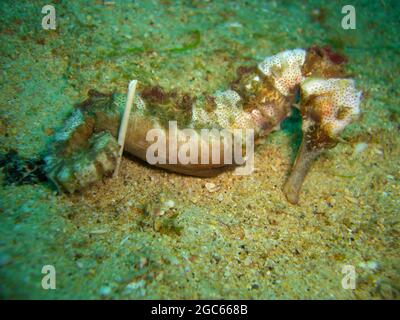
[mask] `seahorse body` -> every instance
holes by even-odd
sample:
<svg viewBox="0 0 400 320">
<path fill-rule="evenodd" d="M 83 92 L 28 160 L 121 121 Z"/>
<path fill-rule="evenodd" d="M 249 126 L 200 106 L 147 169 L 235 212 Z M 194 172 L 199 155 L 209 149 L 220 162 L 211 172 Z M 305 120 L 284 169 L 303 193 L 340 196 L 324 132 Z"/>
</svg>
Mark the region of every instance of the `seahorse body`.
<svg viewBox="0 0 400 320">
<path fill-rule="evenodd" d="M 151 130 L 156 128 L 165 133 L 166 153 L 161 156 L 162 160 L 156 165 L 172 171 L 195 176 L 212 176 L 237 165 L 232 154 L 233 150 L 232 142 L 219 133 L 205 137 L 200 134 L 203 128 L 223 130 L 237 134 L 238 130 L 253 129 L 256 140 L 279 128 L 280 124 L 289 114 L 299 92 L 301 99 L 299 107 L 303 118 L 303 140 L 290 176 L 284 187 L 284 191 L 290 203 L 298 203 L 301 186 L 311 164 L 318 155 L 326 149 L 334 147 L 340 134 L 347 125 L 358 116 L 361 92 L 357 91 L 353 80 L 346 78 L 341 63 L 337 63 L 337 57 L 327 48 L 312 47 L 308 50 L 298 49 L 284 51 L 266 59 L 253 68 L 243 68 L 239 70 L 238 77 L 226 91 L 218 91 L 212 95 L 194 98 L 187 94 L 174 91 L 168 92 L 159 87 L 144 88 L 135 98 L 134 106 L 129 118 L 129 123 L 124 147 L 125 151 L 147 161 L 146 154 L 153 142 L 145 138 Z M 102 94 L 92 90 L 87 100 L 78 105 L 72 116 L 67 121 L 64 127 L 55 137 L 55 143 L 50 153 L 46 158 L 46 169 L 48 176 L 60 190 L 71 192 L 85 188 L 114 170 L 118 148 L 116 139 L 125 104 L 126 95 L 116 94 Z M 178 157 L 171 162 L 169 149 L 178 150 L 188 141 L 185 129 L 194 129 L 194 135 L 189 137 L 196 147 L 197 163 L 182 163 Z M 213 145 L 217 145 L 218 162 L 212 161 Z M 172 133 L 169 124 L 172 119 L 177 122 L 177 130 Z M 225 160 L 227 156 L 233 159 L 232 164 Z"/>
</svg>

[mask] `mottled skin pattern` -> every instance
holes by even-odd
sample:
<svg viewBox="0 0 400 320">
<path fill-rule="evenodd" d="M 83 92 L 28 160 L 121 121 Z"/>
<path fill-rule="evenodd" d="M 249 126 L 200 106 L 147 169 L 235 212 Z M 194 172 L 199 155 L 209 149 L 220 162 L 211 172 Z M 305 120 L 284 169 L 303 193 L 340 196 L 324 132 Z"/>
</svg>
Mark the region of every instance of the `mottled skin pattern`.
<svg viewBox="0 0 400 320">
<path fill-rule="evenodd" d="M 336 83 L 327 89 L 320 89 L 319 83 L 324 84 L 324 79 L 346 77 L 342 66 L 345 59 L 326 48 L 313 47 L 306 51 L 298 49 L 278 55 L 254 68 L 238 68 L 238 78 L 232 82 L 229 90 L 204 97 L 192 97 L 188 94 L 174 91 L 168 92 L 159 86 L 142 88 L 136 97 L 130 117 L 124 150 L 146 161 L 146 151 L 152 143 L 146 140 L 146 133 L 156 127 L 168 132 L 168 120 L 176 120 L 179 130 L 185 128 L 254 129 L 256 139 L 278 129 L 281 122 L 290 115 L 290 111 L 300 90 L 302 97 L 300 108 L 303 119 L 303 141 L 291 173 L 283 189 L 288 200 L 294 204 L 298 203 L 300 188 L 312 163 L 323 151 L 336 146 L 338 134 L 344 129 L 344 125 L 337 129 L 335 121 L 340 118 L 347 124 L 358 111 L 358 96 L 353 99 L 357 112 L 349 112 L 350 108 L 338 107 L 341 111 L 337 112 L 336 100 L 331 100 L 342 92 Z M 89 91 L 87 100 L 79 104 L 76 110 L 63 129 L 56 135 L 54 144 L 46 160 L 46 169 L 48 177 L 53 181 L 60 191 L 74 192 L 84 188 L 112 172 L 115 166 L 118 147 L 116 139 L 125 103 L 125 96 L 118 94 L 104 94 L 94 91 Z M 196 164 L 168 163 L 168 153 L 166 163 L 157 166 L 184 174 L 196 176 L 213 176 L 236 165 L 224 165 L 224 147 L 222 138 L 218 136 L 211 139 L 220 139 L 220 162 L 215 164 Z M 342 86 L 350 89 L 345 92 L 357 96 L 352 82 L 343 82 Z M 317 79 L 306 88 L 300 89 L 305 78 Z M 325 90 L 322 94 L 306 96 L 313 90 Z M 199 142 L 199 158 L 205 150 Z"/>
</svg>

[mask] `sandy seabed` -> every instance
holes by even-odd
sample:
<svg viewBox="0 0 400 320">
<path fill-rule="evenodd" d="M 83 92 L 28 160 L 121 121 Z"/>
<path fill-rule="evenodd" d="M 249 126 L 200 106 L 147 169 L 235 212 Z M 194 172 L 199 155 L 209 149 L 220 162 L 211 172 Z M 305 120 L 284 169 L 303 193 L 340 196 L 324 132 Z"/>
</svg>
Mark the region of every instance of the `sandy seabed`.
<svg viewBox="0 0 400 320">
<path fill-rule="evenodd" d="M 0 153 L 5 154 L 13 149 L 23 158 L 41 158 L 45 153 L 53 135 L 72 111 L 75 104 L 85 99 L 88 90 L 125 92 L 128 81 L 134 78 L 144 85 L 160 84 L 169 89 L 175 88 L 194 95 L 224 89 L 233 78 L 237 67 L 251 65 L 269 55 L 291 48 L 328 45 L 349 57 L 348 70 L 364 93 L 361 119 L 347 128 L 343 136 L 345 141 L 319 158 L 306 179 L 298 206 L 288 204 L 281 190 L 294 158 L 301 133 L 298 116 L 287 120 L 281 130 L 264 139 L 255 156 L 256 170 L 251 176 L 234 176 L 228 172 L 214 178 L 203 179 L 178 175 L 154 168 L 129 157 L 124 157 L 119 179 L 106 179 L 80 194 L 58 195 L 49 182 L 19 185 L 7 183 L 5 169 L 0 172 L 0 298 L 57 299 L 69 298 L 119 299 L 398 299 L 400 290 L 399 245 L 400 114 L 399 1 L 353 1 L 357 14 L 356 30 L 341 29 L 341 3 L 334 1 L 245 1 L 236 3 L 228 1 L 115 1 L 115 5 L 106 5 L 101 1 L 54 1 L 57 19 L 57 30 L 42 30 L 41 3 L 34 1 L 1 1 L 0 6 L 0 82 Z M 53 265 L 56 271 L 56 290 L 44 290 L 41 286 L 43 265 Z M 344 265 L 354 266 L 357 275 L 356 288 L 351 291 L 342 287 Z M 173 208 L 161 217 L 152 214 L 151 208 L 164 201 L 173 201 Z"/>
</svg>

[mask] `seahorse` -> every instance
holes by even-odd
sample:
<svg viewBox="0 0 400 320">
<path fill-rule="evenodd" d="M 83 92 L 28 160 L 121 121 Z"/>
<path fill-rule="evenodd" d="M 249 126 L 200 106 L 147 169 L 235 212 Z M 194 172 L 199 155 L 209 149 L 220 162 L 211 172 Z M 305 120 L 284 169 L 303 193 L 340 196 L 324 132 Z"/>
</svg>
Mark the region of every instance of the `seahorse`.
<svg viewBox="0 0 400 320">
<path fill-rule="evenodd" d="M 239 165 L 234 161 L 227 164 L 226 158 L 227 140 L 217 134 L 207 138 L 209 143 L 218 142 L 219 162 L 205 161 L 212 153 L 199 132 L 203 129 L 223 129 L 229 131 L 249 129 L 254 130 L 255 142 L 279 128 L 281 122 L 291 114 L 292 107 L 299 108 L 302 119 L 302 141 L 293 166 L 286 182 L 283 187 L 283 191 L 288 201 L 293 204 L 298 204 L 302 184 L 312 164 L 321 153 L 336 146 L 345 127 L 359 117 L 362 92 L 356 89 L 355 81 L 347 76 L 344 70 L 343 56 L 334 53 L 326 47 L 313 46 L 307 50 L 299 49 L 287 50 L 268 57 L 254 67 L 242 67 L 238 69 L 237 77 L 230 85 L 229 89 L 200 97 L 193 97 L 186 93 L 175 91 L 166 91 L 161 86 L 145 87 L 135 96 L 133 109 L 129 117 L 128 127 L 123 150 L 147 162 L 146 153 L 152 142 L 145 138 L 151 129 L 157 128 L 166 133 L 166 144 L 170 146 L 168 121 L 174 120 L 177 124 L 177 136 L 185 136 L 185 128 L 194 129 L 198 157 L 201 161 L 194 163 L 170 162 L 168 152 L 164 155 L 165 159 L 156 165 L 165 169 L 183 174 L 204 177 L 212 176 Z M 119 147 L 116 139 L 127 96 L 117 93 L 105 94 L 90 89 L 87 99 L 78 105 L 61 130 L 55 134 L 54 143 L 45 159 L 45 170 L 49 179 L 56 185 L 59 190 L 71 193 L 84 189 L 102 178 L 111 174 L 115 168 Z M 178 148 L 188 141 L 178 140 Z"/>
</svg>

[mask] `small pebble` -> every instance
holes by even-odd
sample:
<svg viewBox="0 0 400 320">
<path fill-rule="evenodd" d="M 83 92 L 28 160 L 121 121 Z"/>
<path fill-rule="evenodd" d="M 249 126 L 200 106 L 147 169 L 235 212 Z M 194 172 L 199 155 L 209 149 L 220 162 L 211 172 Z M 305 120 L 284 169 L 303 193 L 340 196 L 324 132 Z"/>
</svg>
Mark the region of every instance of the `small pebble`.
<svg viewBox="0 0 400 320">
<path fill-rule="evenodd" d="M 219 186 L 215 185 L 217 184 L 211 183 L 206 183 L 205 185 L 206 189 L 210 192 L 214 192 L 219 190 Z"/>
<path fill-rule="evenodd" d="M 136 290 L 140 288 L 145 286 L 145 284 L 146 284 L 144 280 L 143 279 L 137 282 L 132 282 L 127 285 L 126 288 L 127 291 L 131 291 Z"/>
<path fill-rule="evenodd" d="M 93 230 L 89 232 L 92 234 L 103 234 L 108 232 L 107 230 L 101 229 L 96 229 L 98 230 Z"/>
<path fill-rule="evenodd" d="M 142 269 L 148 264 L 148 259 L 144 257 L 141 257 L 139 263 L 139 268 Z"/>
<path fill-rule="evenodd" d="M 368 144 L 363 142 L 359 143 L 357 143 L 354 149 L 354 153 L 357 154 L 359 154 L 366 150 L 368 148 Z"/>
<path fill-rule="evenodd" d="M 379 265 L 378 262 L 374 261 L 368 261 L 367 263 L 367 267 L 372 270 L 374 270 L 378 269 Z"/>
<path fill-rule="evenodd" d="M 380 149 L 375 149 L 374 152 L 378 155 L 383 155 L 383 151 Z"/>
<path fill-rule="evenodd" d="M 102 296 L 106 296 L 110 295 L 111 291 L 111 288 L 107 286 L 102 286 L 99 291 L 99 294 Z"/>
<path fill-rule="evenodd" d="M 168 200 L 164 202 L 164 206 L 169 209 L 174 207 L 175 206 L 175 202 L 172 200 Z"/>
<path fill-rule="evenodd" d="M 374 271 L 378 269 L 379 267 L 379 266 L 378 262 L 374 261 L 367 261 L 369 262 L 364 263 L 366 262 L 362 262 L 358 265 L 362 268 L 365 269 L 369 269 Z"/>
</svg>

